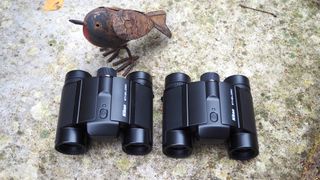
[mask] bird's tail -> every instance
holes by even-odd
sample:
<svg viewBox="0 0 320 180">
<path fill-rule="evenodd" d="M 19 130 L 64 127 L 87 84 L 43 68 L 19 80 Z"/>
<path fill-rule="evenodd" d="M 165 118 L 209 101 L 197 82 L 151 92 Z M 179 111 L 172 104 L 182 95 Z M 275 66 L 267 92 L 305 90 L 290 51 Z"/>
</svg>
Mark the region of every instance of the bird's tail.
<svg viewBox="0 0 320 180">
<path fill-rule="evenodd" d="M 170 29 L 167 27 L 166 22 L 166 13 L 164 11 L 160 10 L 161 11 L 156 11 L 150 12 L 146 14 L 153 22 L 155 26 L 155 28 L 159 30 L 162 33 L 168 37 L 171 38 L 172 35 Z"/>
</svg>

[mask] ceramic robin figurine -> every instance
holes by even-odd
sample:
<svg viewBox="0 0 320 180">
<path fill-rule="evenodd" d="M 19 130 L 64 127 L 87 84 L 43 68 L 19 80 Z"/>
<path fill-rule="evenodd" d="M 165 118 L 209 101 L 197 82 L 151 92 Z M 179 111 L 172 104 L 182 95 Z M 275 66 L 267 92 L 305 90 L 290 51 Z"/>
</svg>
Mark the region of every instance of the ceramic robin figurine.
<svg viewBox="0 0 320 180">
<path fill-rule="evenodd" d="M 171 33 L 169 29 L 166 24 L 166 14 L 163 10 L 146 13 L 133 10 L 116 8 L 100 7 L 93 10 L 86 15 L 84 21 L 76 20 L 68 20 L 71 22 L 83 26 L 83 33 L 86 39 L 93 44 L 97 46 L 101 47 L 101 51 L 106 51 L 102 54 L 105 56 L 111 55 L 107 62 L 113 61 L 118 55 L 121 49 L 125 49 L 128 55 L 128 57 L 119 60 L 113 63 L 114 66 L 120 65 L 117 69 L 118 72 L 124 70 L 125 70 L 123 74 L 124 76 L 128 74 L 131 70 L 135 64 L 135 61 L 140 57 L 136 56 L 132 56 L 130 51 L 127 46 L 127 43 L 131 40 L 137 39 L 144 36 L 150 32 L 154 27 L 169 38 L 171 37 Z"/>
</svg>

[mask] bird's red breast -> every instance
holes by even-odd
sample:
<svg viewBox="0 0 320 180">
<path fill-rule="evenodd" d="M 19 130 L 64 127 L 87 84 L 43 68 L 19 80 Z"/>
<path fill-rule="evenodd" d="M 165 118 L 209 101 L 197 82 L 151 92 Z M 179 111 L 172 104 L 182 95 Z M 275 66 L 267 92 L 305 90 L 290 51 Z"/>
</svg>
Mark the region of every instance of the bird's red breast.
<svg viewBox="0 0 320 180">
<path fill-rule="evenodd" d="M 83 33 L 86 39 L 90 42 L 91 42 L 90 37 L 90 35 L 87 27 L 85 26 L 87 25 L 83 25 Z"/>
</svg>

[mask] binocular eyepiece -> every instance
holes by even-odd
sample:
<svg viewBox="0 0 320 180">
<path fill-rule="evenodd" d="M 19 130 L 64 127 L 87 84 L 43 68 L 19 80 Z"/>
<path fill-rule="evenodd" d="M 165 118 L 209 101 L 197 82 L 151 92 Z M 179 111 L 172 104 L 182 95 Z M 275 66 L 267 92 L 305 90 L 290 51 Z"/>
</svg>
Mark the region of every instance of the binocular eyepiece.
<svg viewBox="0 0 320 180">
<path fill-rule="evenodd" d="M 249 81 L 247 77 L 240 75 L 231 76 L 221 82 L 218 74 L 209 72 L 202 75 L 199 82 L 190 82 L 190 77 L 182 73 L 174 73 L 167 76 L 165 83 L 165 91 L 163 97 L 163 151 L 167 156 L 177 158 L 187 157 L 192 153 L 193 145 L 196 141 L 205 144 L 213 144 L 227 141 L 228 145 L 228 150 L 230 158 L 240 160 L 247 160 L 253 158 L 259 154 L 252 100 Z"/>
<path fill-rule="evenodd" d="M 128 75 L 126 79 L 122 78 L 116 76 L 116 71 L 111 68 L 100 68 L 97 72 L 97 77 L 93 77 L 87 72 L 79 70 L 70 71 L 66 76 L 64 87 L 62 92 L 56 139 L 55 149 L 60 152 L 66 154 L 81 154 L 87 151 L 88 144 L 91 139 L 102 139 L 106 137 L 122 137 L 122 148 L 124 152 L 134 155 L 144 155 L 151 151 L 153 142 L 152 119 L 153 96 L 151 76 L 144 72 L 134 72 Z"/>
</svg>

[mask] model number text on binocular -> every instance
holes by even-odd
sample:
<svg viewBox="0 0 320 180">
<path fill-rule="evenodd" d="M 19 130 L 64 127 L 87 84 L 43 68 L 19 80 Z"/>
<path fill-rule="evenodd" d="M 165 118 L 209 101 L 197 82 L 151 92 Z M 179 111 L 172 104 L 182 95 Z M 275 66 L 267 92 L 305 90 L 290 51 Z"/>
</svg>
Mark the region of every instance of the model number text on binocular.
<svg viewBox="0 0 320 180">
<path fill-rule="evenodd" d="M 178 158 L 186 157 L 191 154 L 194 142 L 209 144 L 219 143 L 227 141 L 229 155 L 232 159 L 245 160 L 250 159 L 258 155 L 258 146 L 252 99 L 250 91 L 249 79 L 244 76 L 240 75 L 231 76 L 220 82 L 218 73 L 206 73 L 201 76 L 201 81 L 191 83 L 188 75 L 181 73 L 173 73 L 166 77 L 165 90 L 163 97 L 163 152 L 168 156 Z"/>
<path fill-rule="evenodd" d="M 80 70 L 70 71 L 66 76 L 65 83 L 62 93 L 55 148 L 60 152 L 66 154 L 80 154 L 86 152 L 89 139 L 102 139 L 108 137 L 122 137 L 122 148 L 126 153 L 136 155 L 143 155 L 149 153 L 152 148 L 152 106 L 152 101 L 153 97 L 151 76 L 144 72 L 134 72 L 130 74 L 125 78 L 116 77 L 116 72 L 110 68 L 100 68 L 97 73 L 97 77 L 92 77 L 89 73 Z"/>
</svg>

